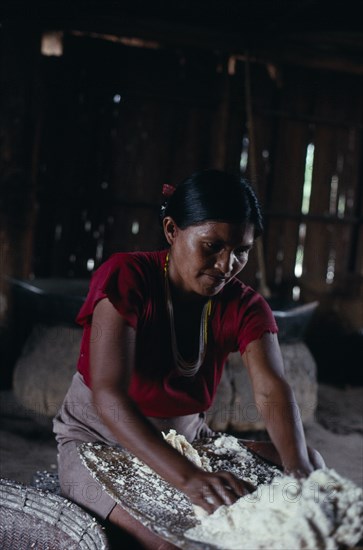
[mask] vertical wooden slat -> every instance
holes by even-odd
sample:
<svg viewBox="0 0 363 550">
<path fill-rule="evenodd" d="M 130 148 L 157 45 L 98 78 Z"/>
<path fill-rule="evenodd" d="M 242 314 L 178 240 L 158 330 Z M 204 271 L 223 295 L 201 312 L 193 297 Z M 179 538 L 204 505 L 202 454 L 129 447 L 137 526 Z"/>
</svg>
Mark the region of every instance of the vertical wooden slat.
<svg viewBox="0 0 363 550">
<path fill-rule="evenodd" d="M 271 160 L 273 172 L 270 182 L 268 210 L 272 213 L 286 215 L 286 220 L 270 218 L 268 222 L 267 254 L 268 274 L 270 285 L 281 289 L 291 287 L 294 281 L 294 271 L 299 230 L 299 216 L 301 212 L 302 194 L 304 179 L 306 149 L 309 142 L 310 129 L 308 124 L 295 118 L 294 114 L 307 114 L 310 104 L 310 92 L 306 85 L 303 71 L 294 69 L 285 69 L 281 80 L 277 110 L 283 113 L 291 114 L 290 118 L 286 116 L 277 119 L 274 129 L 274 134 L 270 149 L 272 156 Z"/>
<path fill-rule="evenodd" d="M 325 123 L 317 124 L 314 137 L 315 150 L 310 214 L 321 216 L 339 216 L 338 208 L 339 197 L 346 196 L 345 210 L 340 216 L 353 217 L 358 186 L 357 171 L 351 167 L 359 165 L 359 139 L 357 129 L 348 125 L 351 124 L 355 126 L 362 112 L 362 102 L 356 88 L 348 98 L 346 89 L 352 89 L 353 82 L 349 76 L 341 78 L 338 83 L 331 75 L 323 77 L 319 75 L 315 105 L 315 114 L 324 120 L 331 121 L 331 124 Z M 353 230 L 352 224 L 309 224 L 306 239 L 304 280 L 309 280 L 311 284 L 328 289 L 335 279 L 343 281 L 349 270 Z M 329 261 L 334 264 L 332 273 L 333 277 L 330 281 L 327 275 Z M 335 197 L 332 182 L 337 188 Z"/>
<path fill-rule="evenodd" d="M 305 158 L 309 132 L 308 128 L 304 124 L 294 121 L 282 120 L 278 130 L 274 179 L 270 207 L 273 212 L 289 214 L 299 216 L 301 212 L 302 191 L 304 179 Z M 299 229 L 299 221 L 289 219 L 285 221 L 272 219 L 269 223 L 268 250 L 268 263 L 272 266 L 276 265 L 276 259 L 281 257 L 281 282 L 292 284 L 293 280 Z"/>
<path fill-rule="evenodd" d="M 246 119 L 244 93 L 244 73 L 239 68 L 239 64 L 237 64 L 235 73 L 229 76 L 229 105 L 227 134 L 225 140 L 226 157 L 225 170 L 238 174 L 240 171 L 240 163 L 242 144 L 246 123 Z M 220 136 L 216 135 L 214 139 L 218 140 Z"/>
<path fill-rule="evenodd" d="M 261 114 L 265 110 L 273 109 L 276 89 L 276 84 L 269 77 L 265 66 L 251 66 L 251 88 L 253 108 L 253 113 L 255 148 L 255 164 L 256 172 L 255 177 L 256 181 L 251 181 L 254 187 L 259 199 L 264 217 L 264 233 L 261 238 L 263 245 L 260 250 L 254 252 L 251 256 L 247 270 L 248 272 L 248 279 L 256 289 L 260 290 L 259 270 L 261 259 L 257 259 L 257 252 L 264 257 L 265 283 L 265 292 L 270 295 L 273 288 L 271 284 L 271 265 L 268 260 L 268 236 L 270 229 L 268 217 L 265 214 L 269 207 L 269 192 L 271 172 L 271 164 L 274 147 L 274 120 Z M 247 176 L 251 177 L 250 154 L 248 155 Z M 246 135 L 249 136 L 249 129 L 247 124 L 246 131 Z"/>
<path fill-rule="evenodd" d="M 269 78 L 265 65 L 250 65 L 250 81 L 252 110 L 254 130 L 255 171 L 252 175 L 251 164 L 251 147 L 247 151 L 247 163 L 246 170 L 242 175 L 249 178 L 257 195 L 264 214 L 268 207 L 271 162 L 272 158 L 274 120 L 261 114 L 264 110 L 272 109 L 274 104 L 276 84 Z M 238 100 L 238 107 L 239 111 L 243 110 L 240 115 L 239 140 L 239 150 L 235 152 L 235 166 L 241 160 L 242 140 L 245 136 L 250 142 L 251 136 L 249 131 L 248 118 L 245 110 L 246 102 L 246 71 L 244 62 L 238 61 L 236 65 L 236 85 L 233 89 L 236 105 Z M 260 286 L 259 273 L 260 269 L 258 256 L 262 251 L 265 262 L 265 270 L 268 274 L 270 266 L 266 262 L 266 239 L 269 221 L 265 215 L 265 231 L 262 240 L 263 244 L 260 250 L 253 250 L 248 263 L 240 278 L 258 290 Z"/>
</svg>

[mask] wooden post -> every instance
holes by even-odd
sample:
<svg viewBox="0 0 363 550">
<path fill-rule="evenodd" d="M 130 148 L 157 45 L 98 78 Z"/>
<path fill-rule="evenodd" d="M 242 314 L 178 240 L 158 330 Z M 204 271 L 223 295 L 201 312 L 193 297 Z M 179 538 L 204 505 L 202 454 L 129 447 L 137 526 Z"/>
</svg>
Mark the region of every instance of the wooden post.
<svg viewBox="0 0 363 550">
<path fill-rule="evenodd" d="M 248 124 L 249 146 L 249 163 L 250 177 L 257 194 L 258 194 L 257 156 L 255 142 L 254 125 L 252 103 L 250 68 L 248 55 L 246 55 L 245 66 L 245 84 L 246 112 Z M 271 297 L 271 292 L 267 284 L 266 277 L 265 261 L 262 238 L 258 238 L 256 241 L 257 261 L 259 275 L 258 279 L 259 283 L 258 291 L 266 298 Z"/>
</svg>

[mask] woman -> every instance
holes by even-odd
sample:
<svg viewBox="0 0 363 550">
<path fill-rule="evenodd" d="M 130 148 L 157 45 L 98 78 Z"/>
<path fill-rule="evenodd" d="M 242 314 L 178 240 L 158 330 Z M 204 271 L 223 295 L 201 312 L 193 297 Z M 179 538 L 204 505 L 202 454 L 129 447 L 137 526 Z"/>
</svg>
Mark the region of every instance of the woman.
<svg viewBox="0 0 363 550">
<path fill-rule="evenodd" d="M 248 182 L 238 177 L 215 170 L 204 170 L 194 174 L 175 189 L 164 185 L 168 197 L 162 208 L 161 217 L 168 248 L 162 251 L 113 254 L 93 275 L 88 296 L 77 318 L 84 330 L 78 369 L 63 405 L 54 422 L 59 454 L 59 476 L 63 494 L 135 537 L 143 548 L 167 548 L 172 547 L 136 522 L 100 488 L 81 463 L 76 446 L 82 441 L 97 441 L 125 447 L 198 505 L 211 512 L 222 504 L 230 504 L 251 490 L 251 485 L 226 472 L 208 473 L 195 466 L 164 441 L 161 432 L 173 428 L 190 441 L 212 433 L 205 422 L 205 412 L 212 403 L 228 353 L 240 350 L 251 380 L 257 405 L 262 414 L 272 442 L 248 442 L 249 447 L 264 457 L 281 465 L 285 471 L 302 477 L 324 464 L 319 454 L 307 448 L 302 425 L 293 393 L 284 377 L 282 360 L 277 337 L 277 328 L 271 309 L 260 295 L 236 278 L 246 264 L 255 239 L 262 233 L 261 211 L 256 197 Z"/>
</svg>

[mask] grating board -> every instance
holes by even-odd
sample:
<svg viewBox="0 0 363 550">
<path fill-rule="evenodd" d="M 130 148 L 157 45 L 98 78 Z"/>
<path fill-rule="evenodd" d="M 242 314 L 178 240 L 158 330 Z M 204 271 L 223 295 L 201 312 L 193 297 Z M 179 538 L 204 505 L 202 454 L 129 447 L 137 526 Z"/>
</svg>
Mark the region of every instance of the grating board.
<svg viewBox="0 0 363 550">
<path fill-rule="evenodd" d="M 194 550 L 211 550 L 217 547 L 194 542 L 184 536 L 185 531 L 196 525 L 199 521 L 193 510 L 192 504 L 188 497 L 167 482 L 127 451 L 118 447 L 111 447 L 97 443 L 84 443 L 79 448 L 81 459 L 92 475 L 103 487 L 112 498 L 141 523 L 163 538 L 181 549 Z M 197 440 L 193 445 L 200 455 L 208 457 L 213 471 L 228 471 L 241 478 L 249 481 L 256 486 L 262 483 L 270 483 L 274 477 L 281 475 L 280 471 L 275 467 L 267 463 L 250 451 L 239 441 L 241 452 L 232 451 L 228 448 L 216 447 L 214 443 L 217 437 Z"/>
</svg>

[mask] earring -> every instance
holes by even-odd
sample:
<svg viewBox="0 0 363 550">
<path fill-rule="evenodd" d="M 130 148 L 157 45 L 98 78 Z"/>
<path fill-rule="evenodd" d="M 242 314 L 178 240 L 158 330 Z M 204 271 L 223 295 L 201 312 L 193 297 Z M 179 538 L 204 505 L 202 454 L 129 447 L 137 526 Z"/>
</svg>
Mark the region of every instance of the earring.
<svg viewBox="0 0 363 550">
<path fill-rule="evenodd" d="M 169 264 L 169 251 L 166 256 L 165 262 L 164 269 L 165 276 L 167 276 Z"/>
</svg>

